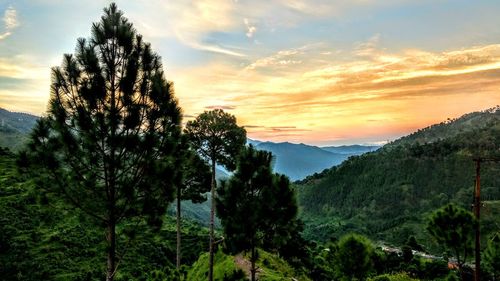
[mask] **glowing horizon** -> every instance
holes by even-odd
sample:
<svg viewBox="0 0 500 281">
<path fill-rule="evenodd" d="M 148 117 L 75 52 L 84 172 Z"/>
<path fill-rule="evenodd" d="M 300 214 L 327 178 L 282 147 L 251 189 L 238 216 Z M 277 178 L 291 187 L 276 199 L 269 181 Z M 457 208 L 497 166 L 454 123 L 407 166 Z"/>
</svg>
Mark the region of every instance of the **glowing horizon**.
<svg viewBox="0 0 500 281">
<path fill-rule="evenodd" d="M 493 11 L 500 9 L 500 4 L 493 1 L 411 1 L 407 0 L 303 1 L 227 1 L 223 0 L 181 1 L 166 4 L 160 0 L 130 1 L 117 1 L 118 6 L 163 59 L 167 79 L 174 82 L 177 97 L 187 120 L 210 108 L 222 108 L 236 116 L 240 125 L 246 127 L 249 138 L 266 141 L 285 141 L 318 145 L 364 143 L 380 143 L 400 137 L 416 130 L 469 112 L 487 109 L 500 104 L 500 32 L 496 30 L 500 20 Z M 23 0 L 0 3 L 0 10 L 3 22 L 0 26 L 0 107 L 40 115 L 45 111 L 49 93 L 51 66 L 58 65 L 64 53 L 72 53 L 78 37 L 89 37 L 91 23 L 97 21 L 110 1 L 81 1 L 74 3 L 57 0 Z"/>
</svg>

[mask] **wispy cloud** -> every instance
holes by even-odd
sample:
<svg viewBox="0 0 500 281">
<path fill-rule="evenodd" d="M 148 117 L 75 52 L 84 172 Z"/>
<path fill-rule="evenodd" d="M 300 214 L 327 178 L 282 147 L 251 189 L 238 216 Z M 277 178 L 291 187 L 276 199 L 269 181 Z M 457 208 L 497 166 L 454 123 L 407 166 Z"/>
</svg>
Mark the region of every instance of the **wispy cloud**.
<svg viewBox="0 0 500 281">
<path fill-rule="evenodd" d="M 246 67 L 245 70 L 252 70 L 260 68 L 272 67 L 279 66 L 286 66 L 291 65 L 298 64 L 302 63 L 302 60 L 298 59 L 299 55 L 304 54 L 304 50 L 308 47 L 306 45 L 305 47 L 283 50 L 279 51 L 273 55 L 258 59 L 253 62 Z"/>
<path fill-rule="evenodd" d="M 0 36 L 0 40 L 2 40 L 6 38 L 11 35 L 13 30 L 20 25 L 17 16 L 17 12 L 14 8 L 13 6 L 9 6 L 5 11 L 2 19 L 4 23 L 4 31 Z"/>
<path fill-rule="evenodd" d="M 357 56 L 362 57 L 370 57 L 376 55 L 376 54 L 379 50 L 378 51 L 378 46 L 380 39 L 381 35 L 378 33 L 368 39 L 367 41 L 356 44 L 355 48 L 353 53 Z"/>
<path fill-rule="evenodd" d="M 216 109 L 229 110 L 233 110 L 237 108 L 235 106 L 223 105 L 210 105 L 212 106 L 206 106 L 205 109 L 211 110 Z"/>
<path fill-rule="evenodd" d="M 246 35 L 248 38 L 252 38 L 257 30 L 256 26 L 250 24 L 249 20 L 246 18 L 244 18 L 244 23 L 245 25 L 247 30 Z"/>
<path fill-rule="evenodd" d="M 177 1 L 170 1 L 167 3 L 162 0 L 153 0 L 130 4 L 139 11 L 132 12 L 137 21 L 137 26 L 144 31 L 145 35 L 152 37 L 174 37 L 184 44 L 192 48 L 210 52 L 239 57 L 246 56 L 240 50 L 227 47 L 213 38 L 213 34 L 218 33 L 231 32 L 242 28 L 241 17 L 236 12 L 237 3 L 233 1 L 221 0 Z M 125 2 L 123 6 L 128 6 L 129 2 Z"/>
</svg>

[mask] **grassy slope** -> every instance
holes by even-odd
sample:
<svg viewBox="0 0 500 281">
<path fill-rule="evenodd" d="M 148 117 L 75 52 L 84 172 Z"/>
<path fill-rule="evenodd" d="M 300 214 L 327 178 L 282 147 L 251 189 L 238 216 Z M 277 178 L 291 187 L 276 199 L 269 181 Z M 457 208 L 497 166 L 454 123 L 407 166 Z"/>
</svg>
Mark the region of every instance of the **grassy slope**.
<svg viewBox="0 0 500 281">
<path fill-rule="evenodd" d="M 258 279 L 261 281 L 266 281 L 291 280 L 291 278 L 295 278 L 298 280 L 305 281 L 310 280 L 309 278 L 296 272 L 287 262 L 273 254 L 260 250 L 259 253 L 260 257 L 257 263 L 258 269 Z M 238 255 L 237 257 L 225 254 L 221 251 L 218 251 L 215 256 L 214 276 L 214 280 L 247 280 L 247 278 L 241 276 L 241 271 L 247 272 L 248 276 L 248 257 L 244 257 L 244 262 L 241 262 L 241 255 Z M 208 253 L 205 253 L 195 262 L 188 273 L 188 281 L 206 280 L 208 273 Z"/>
</svg>

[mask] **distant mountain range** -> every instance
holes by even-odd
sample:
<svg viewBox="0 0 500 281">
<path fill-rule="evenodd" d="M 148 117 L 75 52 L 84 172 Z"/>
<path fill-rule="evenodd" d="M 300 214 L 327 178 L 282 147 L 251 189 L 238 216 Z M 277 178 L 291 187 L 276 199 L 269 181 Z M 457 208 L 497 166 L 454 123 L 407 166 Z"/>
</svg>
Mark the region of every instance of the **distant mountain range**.
<svg viewBox="0 0 500 281">
<path fill-rule="evenodd" d="M 322 171 L 325 169 L 338 165 L 351 156 L 358 155 L 376 150 L 380 147 L 378 146 L 351 145 L 347 146 L 336 146 L 320 147 L 303 144 L 297 144 L 286 142 L 277 143 L 271 142 L 263 142 L 249 139 L 248 143 L 260 150 L 265 150 L 271 152 L 275 157 L 274 170 L 279 173 L 287 175 L 293 181 L 302 179 L 308 176 Z"/>
</svg>

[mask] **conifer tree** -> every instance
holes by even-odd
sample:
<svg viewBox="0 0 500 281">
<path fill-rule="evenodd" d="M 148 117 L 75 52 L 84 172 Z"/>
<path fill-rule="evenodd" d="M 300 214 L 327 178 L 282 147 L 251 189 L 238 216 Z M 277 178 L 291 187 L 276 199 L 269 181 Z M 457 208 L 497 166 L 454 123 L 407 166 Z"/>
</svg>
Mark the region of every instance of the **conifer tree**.
<svg viewBox="0 0 500 281">
<path fill-rule="evenodd" d="M 100 21 L 92 25 L 92 35 L 90 39 L 78 39 L 75 54 L 64 54 L 62 66 L 52 68 L 51 93 L 47 115 L 39 121 L 31 136 L 30 152 L 33 162 L 48 172 L 53 183 L 49 188 L 53 193 L 61 195 L 70 203 L 95 219 L 97 225 L 105 229 L 107 245 L 107 259 L 106 280 L 113 280 L 119 265 L 117 227 L 122 223 L 144 218 L 152 225 L 159 226 L 168 202 L 172 199 L 176 174 L 174 155 L 180 139 L 181 111 L 174 96 L 172 84 L 165 79 L 160 57 L 151 50 L 151 46 L 145 42 L 115 4 L 111 4 L 105 11 Z"/>
<path fill-rule="evenodd" d="M 362 236 L 354 234 L 349 234 L 344 236 L 339 240 L 337 249 L 334 255 L 335 267 L 336 274 L 338 275 L 339 280 L 364 280 L 368 274 L 373 268 L 373 249 L 369 240 Z"/>
<path fill-rule="evenodd" d="M 244 146 L 246 142 L 246 131 L 236 123 L 236 118 L 220 109 L 216 109 L 211 111 L 206 111 L 198 116 L 195 120 L 189 121 L 186 125 L 185 133 L 188 137 L 193 148 L 205 159 L 210 162 L 212 176 L 211 183 L 211 198 L 210 227 L 209 258 L 209 281 L 213 281 L 214 243 L 215 200 L 216 179 L 215 178 L 216 164 L 220 164 L 230 170 L 234 170 L 236 157 Z"/>
<path fill-rule="evenodd" d="M 266 151 L 259 151 L 250 146 L 238 156 L 238 165 L 234 174 L 227 182 L 223 181 L 218 190 L 217 205 L 217 213 L 221 221 L 229 247 L 234 252 L 246 251 L 250 253 L 251 271 L 251 281 L 255 280 L 256 270 L 256 262 L 258 258 L 257 248 L 264 247 L 269 250 L 276 250 L 292 238 L 295 231 L 291 226 L 296 226 L 297 207 L 294 193 L 286 176 L 273 173 L 272 168 L 272 154 Z"/>
<path fill-rule="evenodd" d="M 457 260 L 458 269 L 462 279 L 465 279 L 464 275 L 463 268 L 469 254 L 472 254 L 474 235 L 474 231 L 477 221 L 471 212 L 452 204 L 448 204 L 433 213 L 427 227 L 427 229 L 437 242 L 450 250 Z"/>
<path fill-rule="evenodd" d="M 210 186 L 211 176 L 209 167 L 203 159 L 194 151 L 189 148 L 189 144 L 184 137 L 181 146 L 177 151 L 181 154 L 176 157 L 178 162 L 176 166 L 181 170 L 176 174 L 181 177 L 176 180 L 176 217 L 177 239 L 176 262 L 177 269 L 180 269 L 181 261 L 181 200 L 188 200 L 194 203 L 201 203 L 207 200 L 205 193 L 210 192 Z"/>
</svg>

